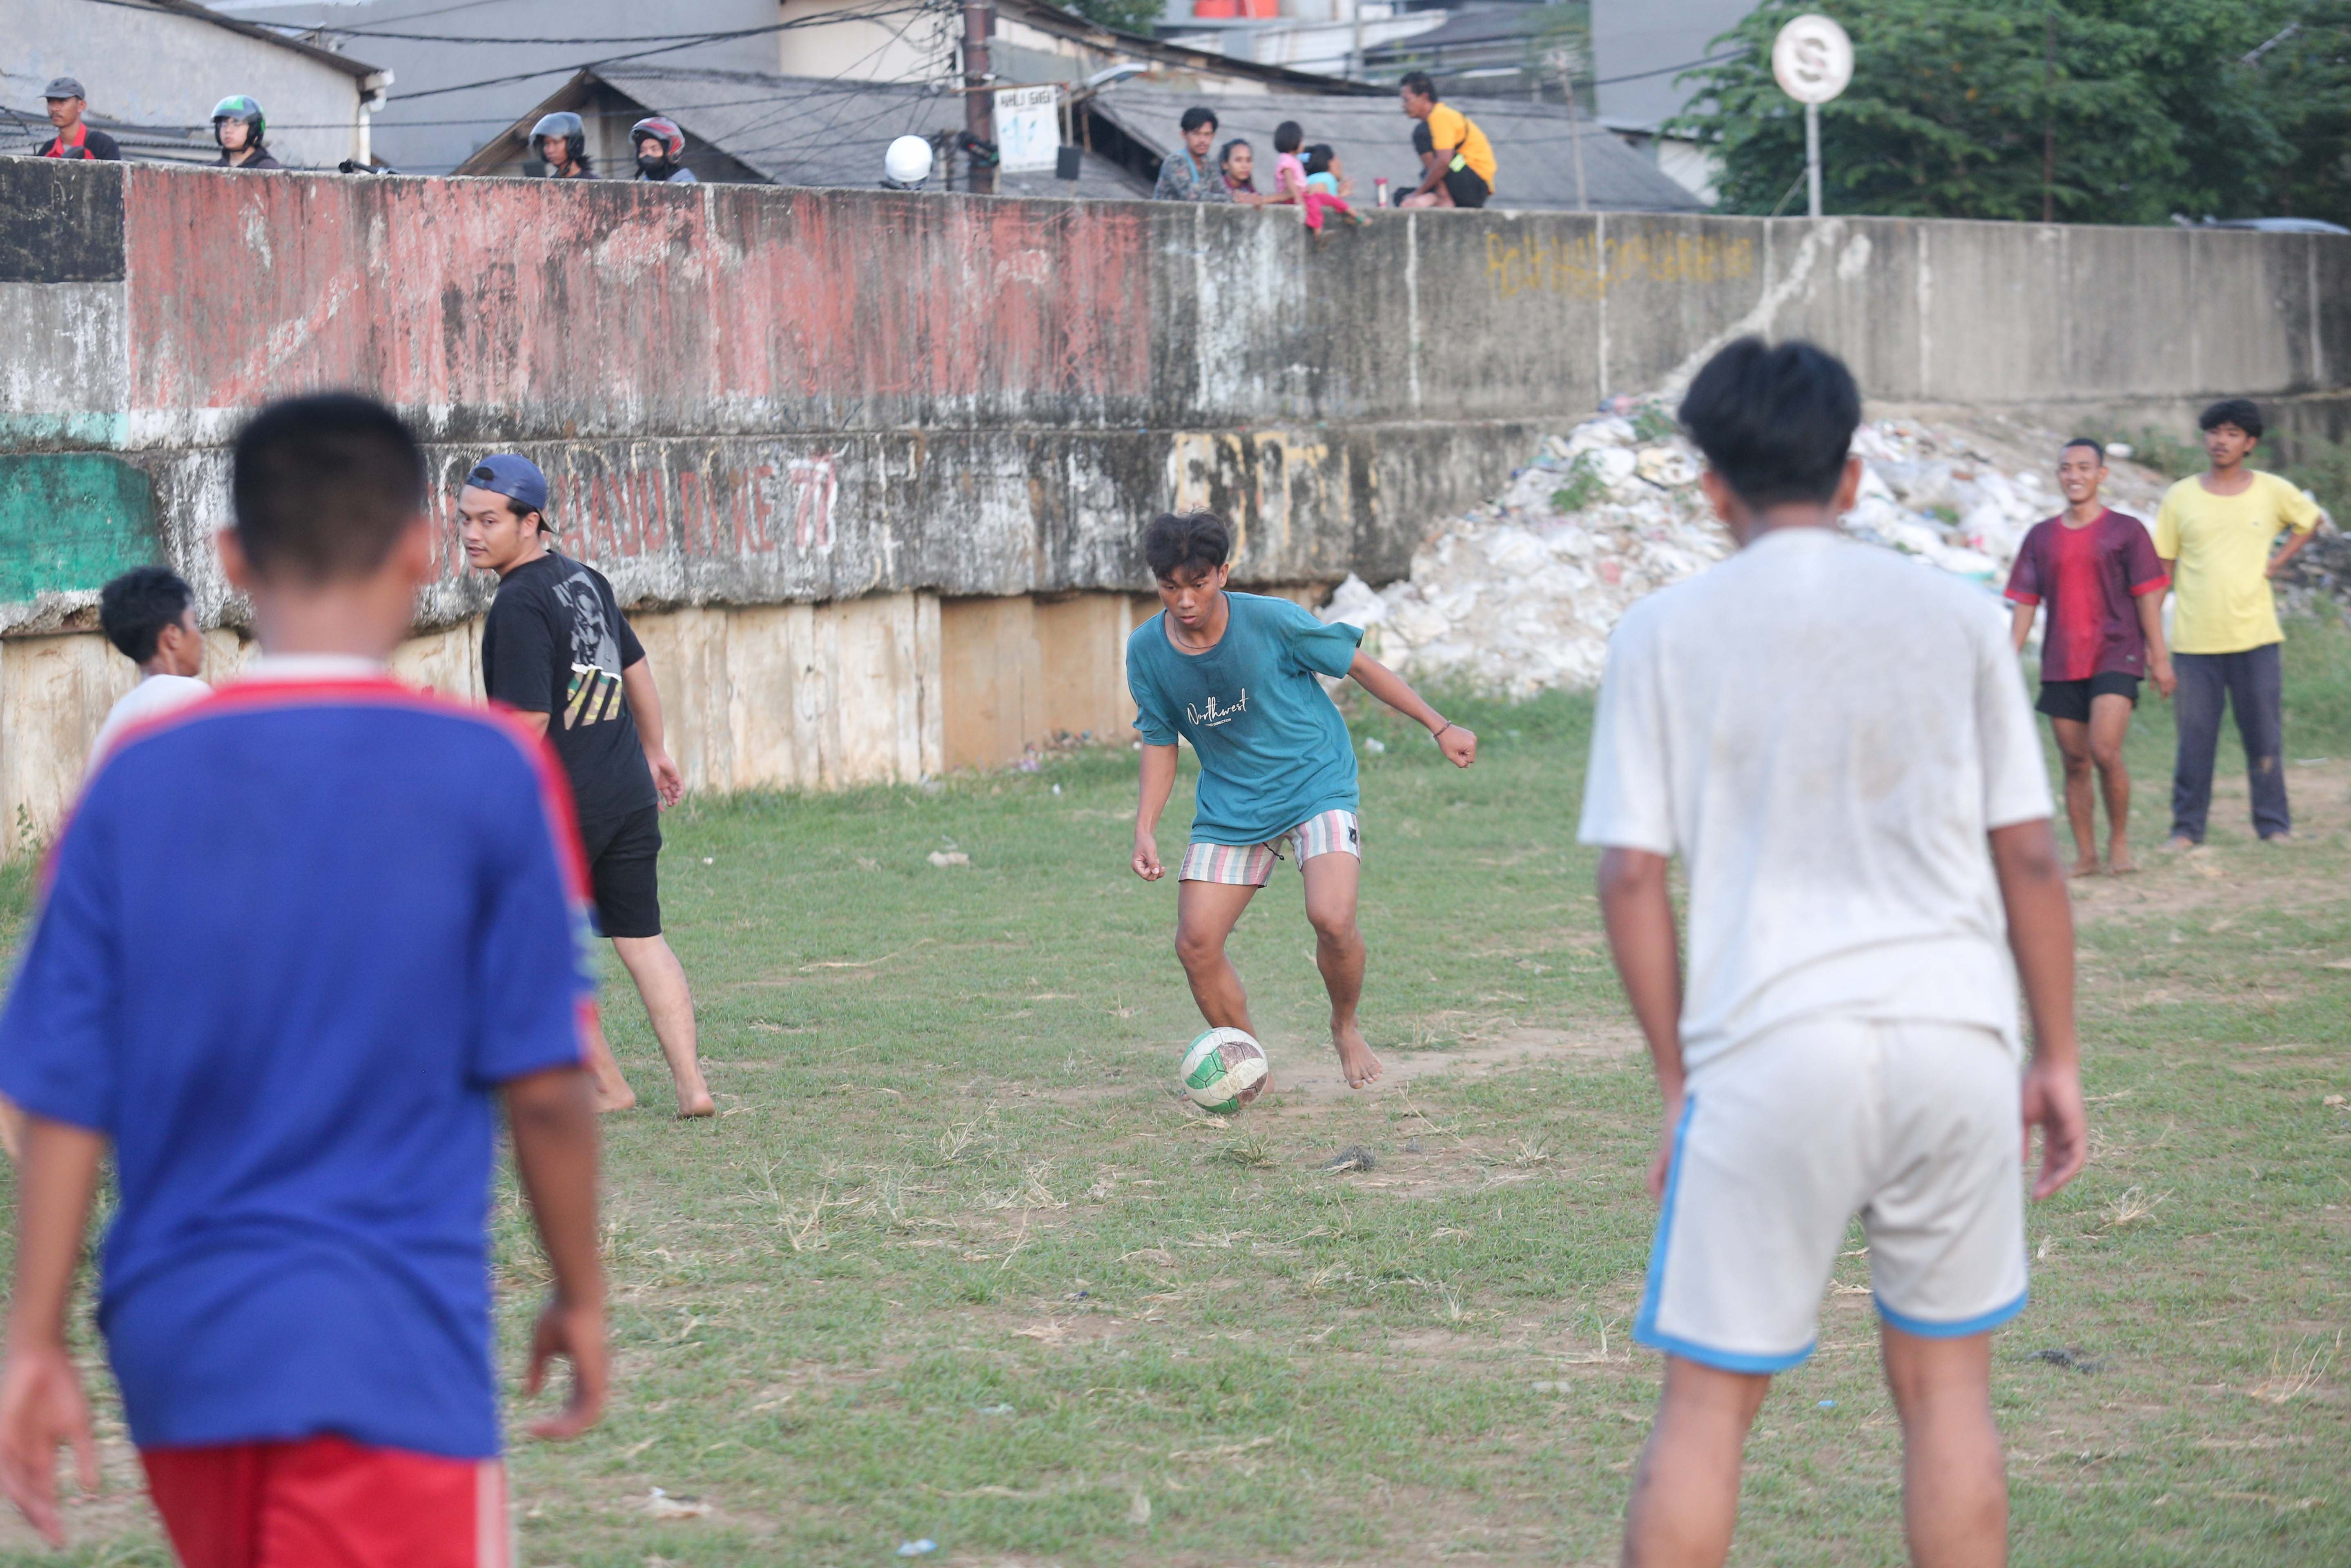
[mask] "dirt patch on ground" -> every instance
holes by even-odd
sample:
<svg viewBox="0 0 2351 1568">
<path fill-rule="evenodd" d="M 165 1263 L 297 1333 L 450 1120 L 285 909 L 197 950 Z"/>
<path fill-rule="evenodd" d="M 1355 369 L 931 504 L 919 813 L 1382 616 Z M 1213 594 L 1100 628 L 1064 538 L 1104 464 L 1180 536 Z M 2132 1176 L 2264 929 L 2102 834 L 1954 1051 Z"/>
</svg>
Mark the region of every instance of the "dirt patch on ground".
<svg viewBox="0 0 2351 1568">
<path fill-rule="evenodd" d="M 2073 883 L 2077 921 L 2085 925 L 2142 923 L 2165 916 L 2211 916 L 2257 907 L 2290 913 L 2338 908 L 2342 895 L 2340 849 L 2351 840 L 2351 758 L 2289 760 L 2288 781 L 2295 830 L 2293 842 L 2273 847 L 2249 841 L 2246 783 L 2241 777 L 2216 780 L 2211 815 L 2216 832 L 2207 845 L 2181 852 L 2162 848 L 2164 778 L 2138 779 L 2133 836 L 2140 870 L 2126 876 L 2101 875 L 2076 879 Z"/>
<path fill-rule="evenodd" d="M 1373 1095 L 1426 1078 L 1477 1076 L 1497 1071 L 1570 1060 L 1614 1060 L 1639 1051 L 1639 1037 L 1627 1029 L 1606 1026 L 1574 1030 L 1516 1026 L 1446 1050 L 1414 1051 L 1389 1049 L 1379 1052 L 1383 1075 L 1364 1092 Z M 1281 1093 L 1280 1113 L 1286 1115 L 1316 1113 L 1356 1092 L 1348 1090 L 1333 1052 L 1299 1052 L 1277 1064 L 1276 1087 Z"/>
</svg>

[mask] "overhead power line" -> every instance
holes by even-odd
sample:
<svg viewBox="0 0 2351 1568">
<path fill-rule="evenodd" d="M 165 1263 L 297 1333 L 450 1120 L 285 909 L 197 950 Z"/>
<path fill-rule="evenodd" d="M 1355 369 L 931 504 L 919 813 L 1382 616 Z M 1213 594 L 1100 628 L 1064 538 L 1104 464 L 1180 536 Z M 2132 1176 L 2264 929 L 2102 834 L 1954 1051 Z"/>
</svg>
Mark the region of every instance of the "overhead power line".
<svg viewBox="0 0 2351 1568">
<path fill-rule="evenodd" d="M 1594 87 L 1646 78 L 1727 62 L 1742 57 L 1748 52 L 1743 48 L 1684 63 L 1658 68 L 1649 70 L 1595 79 L 1590 84 Z"/>
</svg>

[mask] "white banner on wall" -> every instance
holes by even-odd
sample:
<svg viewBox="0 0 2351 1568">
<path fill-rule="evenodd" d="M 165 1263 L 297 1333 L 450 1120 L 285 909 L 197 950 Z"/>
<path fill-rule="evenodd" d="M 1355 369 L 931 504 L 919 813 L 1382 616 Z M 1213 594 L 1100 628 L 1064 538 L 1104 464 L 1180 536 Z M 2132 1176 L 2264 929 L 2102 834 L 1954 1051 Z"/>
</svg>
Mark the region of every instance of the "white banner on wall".
<svg viewBox="0 0 2351 1568">
<path fill-rule="evenodd" d="M 1001 170 L 1007 172 L 1054 170 L 1061 139 L 1057 105 L 1060 88 L 1049 84 L 999 89 L 995 95 L 995 137 L 999 150 Z"/>
</svg>

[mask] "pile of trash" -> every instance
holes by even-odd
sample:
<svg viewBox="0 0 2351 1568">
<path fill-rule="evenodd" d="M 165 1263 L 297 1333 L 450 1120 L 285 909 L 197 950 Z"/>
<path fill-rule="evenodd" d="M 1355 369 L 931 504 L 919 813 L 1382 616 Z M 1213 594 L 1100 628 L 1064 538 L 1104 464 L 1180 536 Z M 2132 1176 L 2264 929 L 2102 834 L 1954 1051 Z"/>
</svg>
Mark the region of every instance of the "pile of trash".
<svg viewBox="0 0 2351 1568">
<path fill-rule="evenodd" d="M 1610 630 L 1634 601 L 1729 554 L 1734 545 L 1698 484 L 1703 460 L 1661 402 L 1619 401 L 1565 436 L 1552 436 L 1498 498 L 1445 524 L 1412 559 L 1410 578 L 1376 591 L 1352 575 L 1320 614 L 1365 628 L 1365 651 L 1416 679 L 1446 679 L 1508 697 L 1598 684 Z M 1851 537 L 1913 556 L 1921 563 L 1998 592 L 2027 530 L 2064 506 L 2050 476 L 2062 436 L 2025 430 L 1962 429 L 1905 417 L 1867 422 L 1855 436 L 1865 470 L 1859 501 L 1842 525 Z M 2111 448 L 2108 501 L 2117 508 L 2151 520 L 2165 481 L 2126 462 L 2128 448 Z"/>
</svg>

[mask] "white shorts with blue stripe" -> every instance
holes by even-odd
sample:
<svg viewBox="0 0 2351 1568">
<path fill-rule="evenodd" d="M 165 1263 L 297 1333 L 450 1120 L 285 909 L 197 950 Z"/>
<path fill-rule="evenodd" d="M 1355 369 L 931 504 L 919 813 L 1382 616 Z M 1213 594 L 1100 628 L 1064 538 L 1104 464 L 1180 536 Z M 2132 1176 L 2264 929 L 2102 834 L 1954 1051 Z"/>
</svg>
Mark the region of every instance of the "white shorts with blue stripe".
<svg viewBox="0 0 2351 1568">
<path fill-rule="evenodd" d="M 1634 1336 L 1638 1343 L 1721 1370 L 1770 1374 L 1800 1364 L 1815 1346 L 1819 1307 L 1853 1216 L 1862 1218 L 1878 1313 L 1890 1327 L 1927 1337 L 1959 1337 L 1985 1332 L 2014 1317 L 2027 1303 L 2018 1064 L 2007 1042 L 1993 1031 L 1964 1025 L 1818 1016 L 1781 1026 L 1692 1070 Z"/>
</svg>

